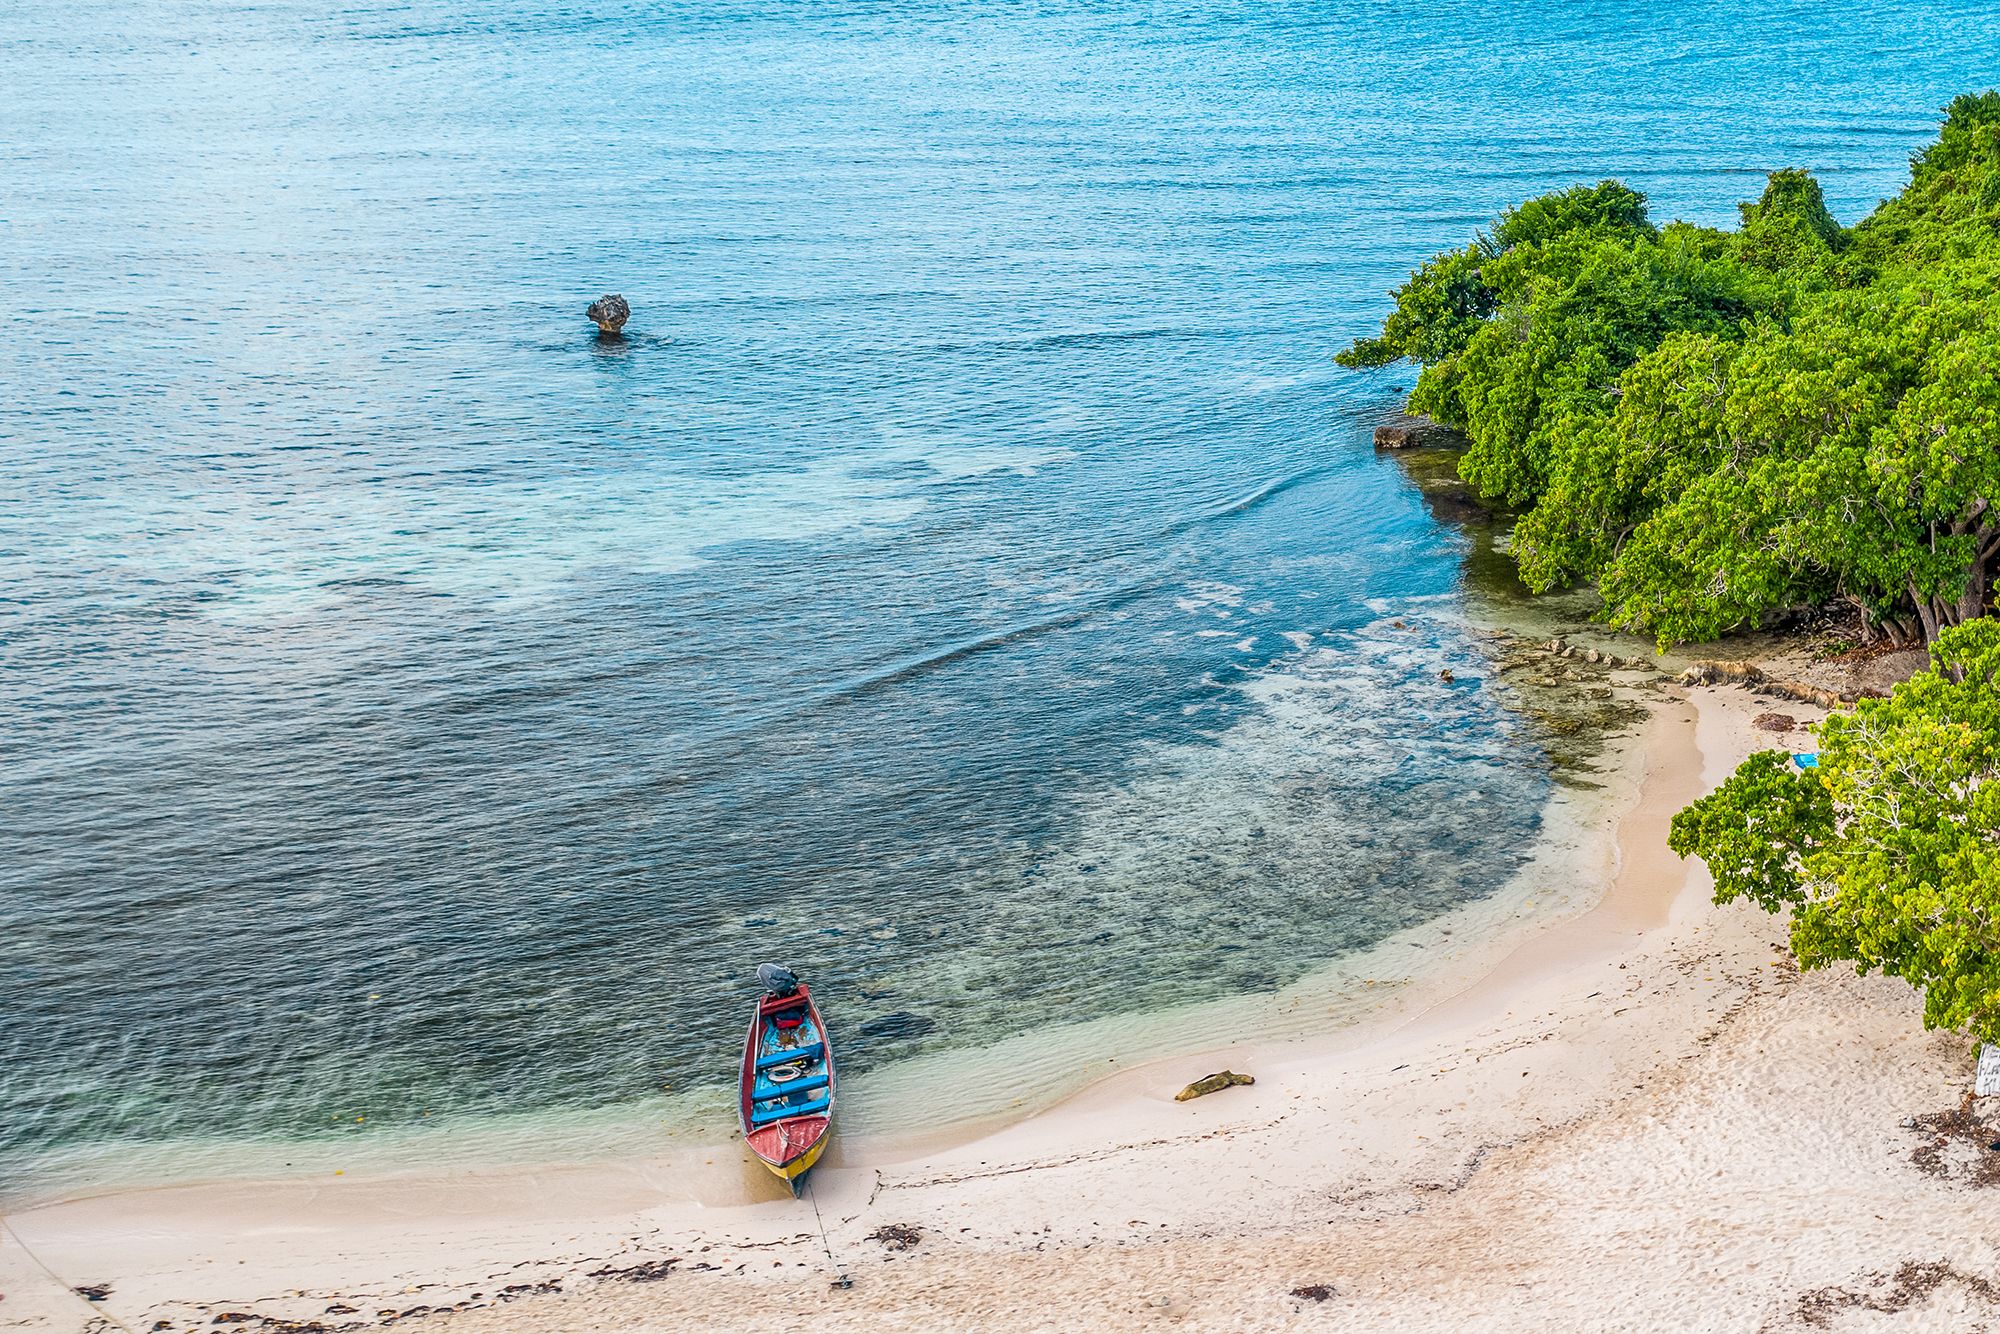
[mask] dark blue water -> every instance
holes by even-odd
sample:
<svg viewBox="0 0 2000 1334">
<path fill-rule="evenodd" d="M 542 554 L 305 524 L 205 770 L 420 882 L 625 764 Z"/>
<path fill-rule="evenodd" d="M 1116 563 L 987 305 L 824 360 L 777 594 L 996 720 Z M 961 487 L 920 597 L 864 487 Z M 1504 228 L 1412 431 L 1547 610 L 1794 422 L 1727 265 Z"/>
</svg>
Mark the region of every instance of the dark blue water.
<svg viewBox="0 0 2000 1334">
<path fill-rule="evenodd" d="M 1613 174 L 1653 194 L 1657 214 L 1725 223 L 1769 167 L 1809 165 L 1848 221 L 1897 188 L 1944 101 L 2000 68 L 2000 29 L 1975 5 L 1464 5 L 910 5 L 182 3 L 101 9 L 28 0 L 0 13 L 0 949 L 0 1177 L 33 1184 L 53 1151 L 214 1137 L 332 1135 L 334 1128 L 605 1106 L 726 1078 L 750 964 L 785 958 L 837 998 L 853 1069 L 1116 1007 L 1264 988 L 1496 887 L 1537 828 L 1547 766 L 1485 679 L 1460 614 L 1462 549 L 1366 438 L 1408 377 L 1337 372 L 1330 353 L 1374 324 L 1401 273 L 1529 193 Z M 598 341 L 580 311 L 610 289 L 637 311 L 623 341 Z"/>
</svg>

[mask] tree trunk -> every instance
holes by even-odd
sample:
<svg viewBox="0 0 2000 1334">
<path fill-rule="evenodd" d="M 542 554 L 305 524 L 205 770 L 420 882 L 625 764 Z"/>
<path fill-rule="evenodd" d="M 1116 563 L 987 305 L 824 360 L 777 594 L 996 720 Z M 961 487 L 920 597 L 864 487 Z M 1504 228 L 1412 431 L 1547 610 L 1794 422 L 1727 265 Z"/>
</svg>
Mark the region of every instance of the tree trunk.
<svg viewBox="0 0 2000 1334">
<path fill-rule="evenodd" d="M 1847 601 L 1858 613 L 1862 645 L 1872 644 L 1878 635 L 1878 623 L 1865 601 L 1851 594 L 1844 593 L 1839 595 L 1841 599 Z"/>
<path fill-rule="evenodd" d="M 1913 584 L 1908 590 L 1922 628 L 1923 640 L 1927 644 L 1935 641 L 1942 629 L 1932 599 L 1925 596 Z"/>
<path fill-rule="evenodd" d="M 1983 563 L 1975 561 L 1969 574 L 1965 588 L 1955 608 L 1955 623 L 1961 624 L 1984 615 L 1987 584 Z"/>
<path fill-rule="evenodd" d="M 1974 535 L 1974 555 L 1968 567 L 1960 595 L 1954 601 L 1943 598 L 1925 599 L 1912 593 L 1924 625 L 1926 643 L 1934 642 L 1944 630 L 1982 617 L 1985 613 L 1989 582 L 1987 568 L 1989 530 L 1982 529 Z"/>
</svg>

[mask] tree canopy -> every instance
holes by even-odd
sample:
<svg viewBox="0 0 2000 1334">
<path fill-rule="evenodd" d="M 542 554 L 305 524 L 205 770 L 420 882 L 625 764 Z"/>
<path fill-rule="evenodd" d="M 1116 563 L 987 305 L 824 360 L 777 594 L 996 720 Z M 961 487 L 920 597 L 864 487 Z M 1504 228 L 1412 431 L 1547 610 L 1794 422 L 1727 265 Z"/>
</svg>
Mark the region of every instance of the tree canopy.
<svg viewBox="0 0 2000 1334">
<path fill-rule="evenodd" d="M 1701 856 L 1713 874 L 1719 903 L 1747 897 L 1772 911 L 1790 909 L 1792 949 L 1806 968 L 1844 961 L 1906 979 L 1924 994 L 1926 1027 L 1968 1027 L 1985 1040 L 2000 1042 L 2000 622 L 1988 617 L 1943 632 L 1931 648 L 1931 667 L 1882 699 L 1863 700 L 1852 713 L 1834 713 L 1819 726 L 1818 767 L 1796 772 L 1785 751 L 1754 754 L 1717 791 L 1681 812 L 1673 822 L 1669 843 L 1680 856 Z"/>
<path fill-rule="evenodd" d="M 1772 611 L 1842 599 L 1861 609 L 1866 632 L 1912 643 L 1984 614 L 2000 557 L 2000 173 L 2000 92 L 1953 100 L 1936 142 L 1913 157 L 1910 185 L 1852 229 L 1839 226 L 1809 172 L 1777 170 L 1734 232 L 1647 220 L 1644 196 L 1613 180 L 1541 196 L 1503 214 L 1489 234 L 1430 260 L 1400 288 L 1380 334 L 1340 353 L 1342 365 L 1377 366 L 1407 357 L 1422 366 L 1409 406 L 1465 433 L 1470 442 L 1459 469 L 1483 494 L 1523 510 L 1512 545 L 1524 580 L 1537 590 L 1596 580 L 1611 623 L 1652 633 L 1663 642 L 1715 637 Z"/>
</svg>

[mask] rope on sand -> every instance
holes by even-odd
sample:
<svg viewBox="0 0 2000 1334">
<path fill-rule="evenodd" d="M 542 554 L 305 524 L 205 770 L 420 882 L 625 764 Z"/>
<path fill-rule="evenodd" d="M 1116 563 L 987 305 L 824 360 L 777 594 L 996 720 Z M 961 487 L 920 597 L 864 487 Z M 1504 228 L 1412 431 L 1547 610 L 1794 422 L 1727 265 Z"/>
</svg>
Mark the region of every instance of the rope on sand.
<svg viewBox="0 0 2000 1334">
<path fill-rule="evenodd" d="M 825 1224 L 816 1197 L 812 1180 L 808 1177 L 805 1184 L 805 1192 L 813 1207 L 822 1242 L 829 1264 L 836 1275 L 831 1284 L 832 1288 L 844 1290 L 852 1287 L 852 1279 L 845 1272 L 835 1255 L 830 1243 Z"/>
<path fill-rule="evenodd" d="M 29 1248 L 19 1234 L 4 1217 L 0 1217 L 0 1231 L 4 1231 L 24 1257 L 70 1299 L 85 1306 L 89 1317 L 82 1327 L 86 1331 L 95 1328 L 114 1327 L 129 1334 L 134 1334 L 130 1326 L 78 1292 L 62 1279 Z"/>
</svg>

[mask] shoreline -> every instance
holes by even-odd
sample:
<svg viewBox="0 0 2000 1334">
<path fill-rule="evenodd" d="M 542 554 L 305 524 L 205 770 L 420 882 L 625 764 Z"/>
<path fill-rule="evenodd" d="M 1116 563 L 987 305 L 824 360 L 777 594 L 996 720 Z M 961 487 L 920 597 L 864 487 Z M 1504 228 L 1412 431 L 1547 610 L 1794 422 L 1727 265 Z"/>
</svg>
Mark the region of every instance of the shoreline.
<svg viewBox="0 0 2000 1334">
<path fill-rule="evenodd" d="M 476 1329 L 590 1329 L 640 1311 L 656 1329 L 780 1301 L 801 1316 L 879 1321 L 898 1308 L 880 1279 L 942 1262 L 1003 1273 L 1053 1251 L 1081 1258 L 1145 1251 L 1163 1263 L 1175 1243 L 1246 1244 L 1332 1212 L 1380 1213 L 1389 1199 L 1457 1190 L 1559 1126 L 1585 1124 L 1620 1101 L 1611 1090 L 1669 1068 L 1717 1017 L 1737 1014 L 1763 981 L 1739 959 L 1746 945 L 1768 968 L 1770 919 L 1708 905 L 1704 872 L 1678 864 L 1661 839 L 1671 813 L 1730 769 L 1748 740 L 1748 702 L 1710 693 L 1690 702 L 1667 697 L 1623 756 L 1629 786 L 1610 813 L 1613 860 L 1590 903 L 1464 959 L 1470 982 L 1442 975 L 1392 998 L 1377 1017 L 1319 1038 L 1237 1042 L 1122 1069 L 1039 1113 L 960 1143 L 864 1148 L 816 1172 L 813 1201 L 827 1225 L 826 1245 L 791 1200 L 743 1201 L 742 1164 L 726 1161 L 535 1167 L 335 1181 L 228 1182 L 100 1195 L 19 1211 L 10 1224 L 66 1282 L 110 1284 L 105 1310 L 140 1328 L 195 1329 L 228 1310 L 336 1329 L 434 1318 Z M 1171 1098 L 1182 1083 L 1223 1063 L 1251 1071 L 1259 1084 L 1180 1105 Z M 1678 958 L 1692 942 L 1726 935 L 1731 975 L 1698 977 Z M 924 1240 L 906 1257 L 866 1238 L 891 1222 L 915 1227 Z M 859 1276 L 851 1293 L 828 1290 L 828 1250 Z M 671 1260 L 672 1283 L 635 1283 L 626 1273 Z M 1057 1327 L 1054 1308 L 1015 1327 Z"/>
<path fill-rule="evenodd" d="M 1637 794 L 1629 763 L 1656 719 L 1619 731 L 1590 730 L 1602 749 L 1582 786 L 1552 782 L 1519 863 L 1493 891 L 1394 933 L 1357 952 L 1333 958 L 1276 991 L 1241 993 L 1034 1029 L 993 1042 L 926 1053 L 868 1072 L 845 1093 L 842 1130 L 828 1154 L 827 1167 L 870 1167 L 970 1143 L 1042 1114 L 1132 1069 L 1229 1050 L 1249 1031 L 1277 1041 L 1346 1046 L 1465 985 L 1506 953 L 1587 907 L 1617 859 L 1610 826 Z M 484 1179 L 526 1172 L 621 1173 L 636 1159 L 677 1178 L 676 1198 L 703 1204 L 751 1203 L 764 1179 L 717 1161 L 739 1156 L 730 1091 L 717 1086 L 606 1108 L 501 1116 L 345 1140 L 192 1140 L 148 1146 L 136 1157 L 115 1144 L 53 1154 L 50 1187 L 9 1197 L 0 1188 L 0 1215 L 26 1214 L 100 1199 L 193 1190 L 286 1189 L 311 1182 L 354 1189 L 366 1182 L 452 1175 Z M 1523 718 L 1534 713 L 1518 685 L 1495 667 L 1507 648 L 1544 635 L 1554 622 L 1483 604 L 1463 622 L 1499 689 Z M 945 1082 L 982 1092 L 940 1127 L 922 1107 L 929 1090 Z M 1615 685 L 1628 708 L 1644 696 L 1629 679 L 1615 683 L 1608 674 L 1592 684 Z"/>
<path fill-rule="evenodd" d="M 1091 1132 L 1081 1123 L 1129 1097 L 1152 1104 L 1214 1065 L 1323 1058 L 1379 1046 L 1411 1021 L 1475 987 L 1504 960 L 1600 910 L 1593 886 L 1613 877 L 1619 858 L 1614 830 L 1641 795 L 1632 769 L 1666 725 L 1670 702 L 1634 731 L 1607 739 L 1599 790 L 1552 790 L 1530 858 L 1495 892 L 1322 967 L 1274 993 L 1222 998 L 1179 1008 L 1180 1027 L 1207 1033 L 1208 1040 L 1149 1054 L 1091 1078 L 1047 1105 L 955 1125 L 933 1135 L 843 1133 L 814 1178 L 875 1174 L 925 1164 L 1055 1126 L 1054 1140 Z M 40 1251 L 56 1250 L 59 1270 L 96 1273 L 109 1265 L 96 1251 L 143 1250 L 148 1238 L 176 1237 L 158 1257 L 173 1271 L 206 1266 L 201 1257 L 240 1244 L 238 1229 L 339 1238 L 410 1217 L 409 1196 L 422 1195 L 426 1222 L 449 1229 L 506 1209 L 520 1244 L 533 1246 L 546 1223 L 602 1224 L 609 1218 L 672 1210 L 782 1213 L 790 1203 L 730 1138 L 658 1152 L 567 1161 L 477 1162 L 433 1170 L 398 1168 L 115 1185 L 25 1202 L 8 1213 Z M 900 1063 L 875 1077 L 921 1085 L 959 1064 L 990 1068 L 1014 1046 L 1034 1046 L 1044 1062 L 1083 1061 L 1090 1044 L 1080 1024 L 1069 1042 L 1043 1031 L 990 1047 L 949 1051 Z M 1158 1016 L 1112 1016 L 1095 1027 L 1139 1027 Z M 525 1194 L 540 1198 L 536 1208 L 514 1203 Z M 135 1231 L 126 1224 L 134 1215 L 151 1219 Z M 364 1273 L 383 1268 L 355 1255 Z"/>
<path fill-rule="evenodd" d="M 1962 1038 L 1922 1032 L 1917 1000 L 1896 980 L 1797 972 L 1783 949 L 1783 923 L 1745 906 L 1714 907 L 1703 869 L 1676 861 L 1662 839 L 1672 813 L 1773 739 L 1751 725 L 1769 701 L 1729 687 L 1663 695 L 1597 809 L 1610 859 L 1578 908 L 1460 959 L 1472 976 L 1397 990 L 1367 1022 L 1314 1037 L 1239 1041 L 1124 1068 L 1036 1114 L 967 1139 L 863 1145 L 816 1171 L 809 1201 L 778 1199 L 738 1155 L 327 1181 L 231 1182 L 104 1195 L 21 1211 L 7 1220 L 64 1284 L 108 1284 L 109 1299 L 89 1307 L 27 1269 L 24 1255 L 0 1237 L 0 1286 L 23 1329 L 84 1330 L 95 1312 L 137 1329 L 196 1331 L 229 1314 L 299 1334 L 420 1323 L 470 1331 L 733 1328 L 778 1317 L 821 1329 L 1303 1328 L 1339 1303 L 1341 1328 L 1426 1331 L 1663 1328 L 1763 1331 L 1797 1327 L 1811 1300 L 1899 1303 L 1914 1323 L 1868 1327 L 1932 1329 L 1989 1309 L 1979 1279 L 2000 1257 L 1980 1196 L 1918 1162 L 1912 1118 L 1957 1104 L 1970 1068 Z M 1875 1211 L 1832 1237 L 1812 1204 L 1824 1190 L 1849 1191 Z M 1256 1075 L 1256 1085 L 1176 1104 L 1180 1085 L 1224 1064 Z M 1910 1264 L 1939 1279 L 1918 1290 L 1891 1289 Z M 1495 1308 L 1495 1292 L 1534 1295 Z"/>
<path fill-rule="evenodd" d="M 1246 1049 L 1243 1031 L 1265 1032 L 1257 1044 L 1285 1051 L 1307 1043 L 1323 1052 L 1363 1044 L 1459 990 L 1509 952 L 1564 924 L 1593 898 L 1565 893 L 1565 883 L 1589 885 L 1609 875 L 1617 857 L 1609 825 L 1638 795 L 1621 762 L 1642 748 L 1653 721 L 1605 740 L 1604 755 L 1613 760 L 1598 791 L 1550 789 L 1530 857 L 1495 891 L 1325 964 L 1275 991 L 1215 997 L 1160 1011 L 1127 1013 L 1035 1030 L 990 1044 L 924 1054 L 869 1073 L 863 1091 L 872 1095 L 867 1121 L 895 1121 L 883 1109 L 907 1106 L 920 1088 L 999 1069 L 1016 1079 L 1023 1061 L 1080 1082 L 1039 1104 L 1003 1108 L 929 1132 L 852 1125 L 853 1116 L 826 1156 L 829 1167 L 872 1168 L 915 1159 L 994 1136 L 1113 1082 L 1169 1062 L 1199 1062 Z M 537 1117 L 501 1119 L 467 1130 L 428 1130 L 396 1140 L 362 1146 L 252 1141 L 234 1149 L 240 1172 L 118 1179 L 0 1202 L 0 1217 L 30 1214 L 113 1198 L 164 1197 L 191 1191 L 275 1191 L 310 1184 L 360 1190 L 427 1174 L 502 1179 L 520 1174 L 622 1172 L 636 1159 L 679 1173 L 741 1155 L 737 1135 L 706 1135 L 621 1107 L 604 1112 L 565 1112 L 557 1123 Z M 690 1202 L 748 1205 L 778 1199 L 762 1172 L 726 1173 L 718 1191 L 695 1192 Z M 563 1149 L 587 1142 L 606 1147 L 569 1155 L 505 1150 L 547 1131 Z M 1107 1044 L 1145 1054 L 1108 1059 L 1112 1071 L 1088 1072 Z M 259 1171 L 279 1159 L 325 1162 L 318 1170 Z M 452 1151 L 439 1163 L 422 1161 L 429 1142 L 447 1140 Z M 203 1144 L 196 1160 L 231 1151 Z M 592 1136 L 577 1135 L 578 1121 L 598 1127 Z M 1190 1044 L 1189 1030 L 1207 1036 Z"/>
</svg>

